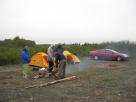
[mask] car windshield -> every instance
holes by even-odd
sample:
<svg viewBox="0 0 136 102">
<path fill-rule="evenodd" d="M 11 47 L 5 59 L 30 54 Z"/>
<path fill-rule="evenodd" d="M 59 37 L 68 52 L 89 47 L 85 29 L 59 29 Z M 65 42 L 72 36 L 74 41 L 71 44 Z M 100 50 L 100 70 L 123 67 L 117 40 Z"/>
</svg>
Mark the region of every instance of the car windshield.
<svg viewBox="0 0 136 102">
<path fill-rule="evenodd" d="M 110 50 L 114 53 L 120 53 L 114 50 Z"/>
</svg>

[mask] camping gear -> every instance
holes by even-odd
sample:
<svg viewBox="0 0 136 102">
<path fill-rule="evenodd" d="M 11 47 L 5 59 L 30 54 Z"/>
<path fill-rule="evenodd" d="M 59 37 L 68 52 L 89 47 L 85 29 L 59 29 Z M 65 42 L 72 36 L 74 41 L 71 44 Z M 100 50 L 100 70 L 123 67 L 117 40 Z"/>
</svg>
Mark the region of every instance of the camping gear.
<svg viewBox="0 0 136 102">
<path fill-rule="evenodd" d="M 29 64 L 29 65 L 38 67 L 39 68 L 48 68 L 48 55 L 45 53 L 43 52 L 39 52 L 33 55 Z"/>
<path fill-rule="evenodd" d="M 48 55 L 46 53 L 42 52 L 37 52 L 39 53 L 34 54 L 31 59 L 29 65 L 39 68 L 48 68 L 49 67 L 48 62 Z M 66 50 L 63 52 L 63 53 L 67 60 L 67 62 L 73 64 L 80 63 L 80 62 L 79 58 L 75 55 Z"/>
<path fill-rule="evenodd" d="M 80 63 L 80 62 L 79 58 L 75 55 L 66 50 L 63 52 L 63 53 L 67 60 L 67 62 L 73 64 Z"/>
</svg>

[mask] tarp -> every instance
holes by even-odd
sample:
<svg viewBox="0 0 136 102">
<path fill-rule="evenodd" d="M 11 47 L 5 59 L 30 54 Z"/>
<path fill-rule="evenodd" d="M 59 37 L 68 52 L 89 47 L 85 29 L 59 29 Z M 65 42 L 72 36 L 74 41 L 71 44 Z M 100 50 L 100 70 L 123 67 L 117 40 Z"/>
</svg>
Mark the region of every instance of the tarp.
<svg viewBox="0 0 136 102">
<path fill-rule="evenodd" d="M 66 58 L 68 63 L 77 64 L 75 63 L 80 63 L 80 62 L 79 58 L 75 55 L 66 50 L 63 52 L 63 54 Z"/>
<path fill-rule="evenodd" d="M 41 68 L 41 67 L 48 68 L 48 55 L 46 53 L 42 52 L 39 52 L 33 55 L 29 64 L 32 66 L 35 66 Z"/>
</svg>

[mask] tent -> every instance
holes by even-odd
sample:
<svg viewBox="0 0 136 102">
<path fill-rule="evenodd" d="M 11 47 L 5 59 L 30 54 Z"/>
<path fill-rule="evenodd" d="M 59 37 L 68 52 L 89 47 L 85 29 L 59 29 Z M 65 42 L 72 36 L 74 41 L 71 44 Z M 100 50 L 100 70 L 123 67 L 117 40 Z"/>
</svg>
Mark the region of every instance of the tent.
<svg viewBox="0 0 136 102">
<path fill-rule="evenodd" d="M 39 52 L 33 55 L 29 64 L 29 65 L 34 66 L 41 68 L 44 67 L 44 68 L 48 68 L 48 55 L 46 53 L 42 52 Z"/>
<path fill-rule="evenodd" d="M 80 62 L 79 58 L 75 55 L 66 50 L 63 52 L 63 53 L 67 60 L 67 62 L 73 64 L 80 63 Z"/>
<path fill-rule="evenodd" d="M 34 66 L 40 68 L 48 68 L 49 64 L 48 66 L 48 55 L 46 53 L 42 52 L 39 52 L 33 55 L 29 64 L 29 65 Z M 63 52 L 63 53 L 67 60 L 67 62 L 73 64 L 80 63 L 80 62 L 79 58 L 75 55 L 66 50 Z"/>
</svg>

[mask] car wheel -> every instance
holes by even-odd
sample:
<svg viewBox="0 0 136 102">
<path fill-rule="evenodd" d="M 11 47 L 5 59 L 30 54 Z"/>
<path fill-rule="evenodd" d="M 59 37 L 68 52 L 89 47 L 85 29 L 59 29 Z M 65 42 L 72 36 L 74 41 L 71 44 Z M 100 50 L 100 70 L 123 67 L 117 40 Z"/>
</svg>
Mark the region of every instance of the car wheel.
<svg viewBox="0 0 136 102">
<path fill-rule="evenodd" d="M 94 56 L 94 60 L 98 60 L 98 56 Z"/>
<path fill-rule="evenodd" d="M 117 57 L 117 61 L 121 61 L 121 57 Z"/>
</svg>

